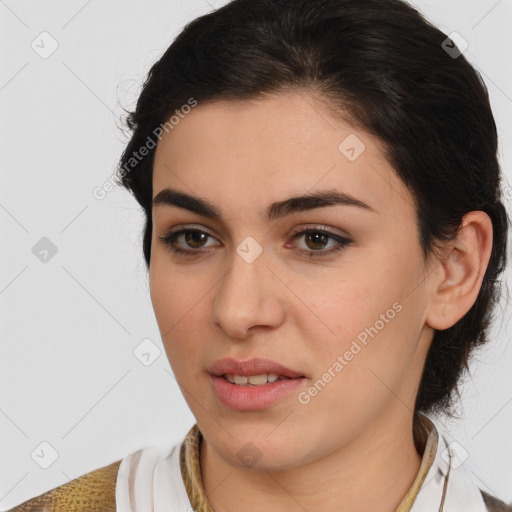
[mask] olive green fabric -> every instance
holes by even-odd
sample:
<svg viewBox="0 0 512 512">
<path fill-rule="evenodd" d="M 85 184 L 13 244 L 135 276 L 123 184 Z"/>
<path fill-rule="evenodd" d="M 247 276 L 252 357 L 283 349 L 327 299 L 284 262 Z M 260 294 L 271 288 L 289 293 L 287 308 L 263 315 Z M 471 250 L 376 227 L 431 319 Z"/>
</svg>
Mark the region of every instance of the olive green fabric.
<svg viewBox="0 0 512 512">
<path fill-rule="evenodd" d="M 91 512 L 116 512 L 115 489 L 118 470 L 121 460 L 109 465 L 90 472 L 45 493 L 22 503 L 7 512 L 72 512 L 76 511 Z"/>
</svg>

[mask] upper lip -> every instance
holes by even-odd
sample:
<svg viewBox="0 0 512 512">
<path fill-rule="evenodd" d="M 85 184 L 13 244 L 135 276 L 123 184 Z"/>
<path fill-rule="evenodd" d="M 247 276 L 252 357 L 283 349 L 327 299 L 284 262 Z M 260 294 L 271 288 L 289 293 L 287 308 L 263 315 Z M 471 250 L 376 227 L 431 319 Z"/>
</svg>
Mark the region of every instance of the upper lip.
<svg viewBox="0 0 512 512">
<path fill-rule="evenodd" d="M 254 358 L 246 360 L 237 360 L 233 358 L 224 358 L 216 361 L 209 367 L 209 371 L 212 375 L 221 376 L 227 374 L 231 374 L 243 376 L 247 376 L 265 374 L 274 374 L 291 378 L 304 377 L 302 373 L 295 371 L 269 359 L 258 358 Z"/>
</svg>

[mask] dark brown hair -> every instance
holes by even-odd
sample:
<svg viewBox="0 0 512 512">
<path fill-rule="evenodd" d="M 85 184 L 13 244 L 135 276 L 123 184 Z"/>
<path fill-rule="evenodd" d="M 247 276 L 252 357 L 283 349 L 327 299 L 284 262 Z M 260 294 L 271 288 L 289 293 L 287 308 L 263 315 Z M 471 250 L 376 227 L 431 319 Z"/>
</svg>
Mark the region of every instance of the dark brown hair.
<svg viewBox="0 0 512 512">
<path fill-rule="evenodd" d="M 151 213 L 154 143 L 144 158 L 135 160 L 133 155 L 158 133 L 159 127 L 193 98 L 200 104 L 212 100 L 244 100 L 287 89 L 314 90 L 341 116 L 379 138 L 397 175 L 411 192 L 416 204 L 419 240 L 425 259 L 438 243 L 455 238 L 464 214 L 479 209 L 490 216 L 493 226 L 493 249 L 477 300 L 465 316 L 449 329 L 435 332 L 425 365 L 416 401 L 416 411 L 453 413 L 454 396 L 473 349 L 487 341 L 493 309 L 499 298 L 500 284 L 498 279 L 506 263 L 508 219 L 500 194 L 500 170 L 497 158 L 497 132 L 486 88 L 481 77 L 443 32 L 436 28 L 411 6 L 399 0 L 234 0 L 223 7 L 188 23 L 159 60 L 150 69 L 134 111 L 128 113 L 126 123 L 132 134 L 118 166 L 118 183 L 132 192 L 145 213 L 143 248 L 146 265 L 150 265 L 152 228 Z"/>
</svg>

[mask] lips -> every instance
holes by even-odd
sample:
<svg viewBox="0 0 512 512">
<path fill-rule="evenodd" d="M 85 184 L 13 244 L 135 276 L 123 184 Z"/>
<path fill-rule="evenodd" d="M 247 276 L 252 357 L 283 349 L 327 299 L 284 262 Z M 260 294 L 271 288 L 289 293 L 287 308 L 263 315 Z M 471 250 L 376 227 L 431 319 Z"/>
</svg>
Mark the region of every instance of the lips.
<svg viewBox="0 0 512 512">
<path fill-rule="evenodd" d="M 215 361 L 209 368 L 212 388 L 219 402 L 225 407 L 238 412 L 254 411 L 263 410 L 275 406 L 282 401 L 292 399 L 293 394 L 304 388 L 307 378 L 303 373 L 285 366 L 269 359 L 255 358 L 247 360 L 239 360 L 232 358 L 225 358 Z M 237 380 L 246 381 L 242 377 L 263 376 L 267 374 L 267 383 L 258 382 L 254 383 L 236 383 Z M 268 377 L 272 377 L 272 381 L 268 381 Z M 277 374 L 278 379 L 274 380 Z"/>
<path fill-rule="evenodd" d="M 247 360 L 237 360 L 233 358 L 223 358 L 214 362 L 208 369 L 209 373 L 215 376 L 222 376 L 228 374 L 243 376 L 259 375 L 264 374 L 276 374 L 281 377 L 295 378 L 306 377 L 303 373 L 288 368 L 272 360 L 260 358 L 255 358 Z"/>
</svg>

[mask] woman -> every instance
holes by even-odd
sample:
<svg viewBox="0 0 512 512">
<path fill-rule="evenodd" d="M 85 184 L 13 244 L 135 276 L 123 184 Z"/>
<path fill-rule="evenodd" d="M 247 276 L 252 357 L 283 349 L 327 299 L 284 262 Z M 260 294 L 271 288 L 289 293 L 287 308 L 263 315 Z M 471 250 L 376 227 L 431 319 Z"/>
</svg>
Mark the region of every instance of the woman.
<svg viewBox="0 0 512 512">
<path fill-rule="evenodd" d="M 480 489 L 465 468 L 465 451 L 447 440 L 432 416 L 452 413 L 458 385 L 472 350 L 486 342 L 491 313 L 499 295 L 499 277 L 505 267 L 508 220 L 500 195 L 496 129 L 485 86 L 453 41 L 400 0 L 236 0 L 188 24 L 150 72 L 127 126 L 134 132 L 119 164 L 119 183 L 132 192 L 146 214 L 143 250 L 150 277 L 151 298 L 167 356 L 185 398 L 197 421 L 181 444 L 168 448 L 147 447 L 19 506 L 15 510 L 222 511 L 238 510 L 295 511 L 459 511 L 512 510 L 510 506 Z"/>
</svg>

